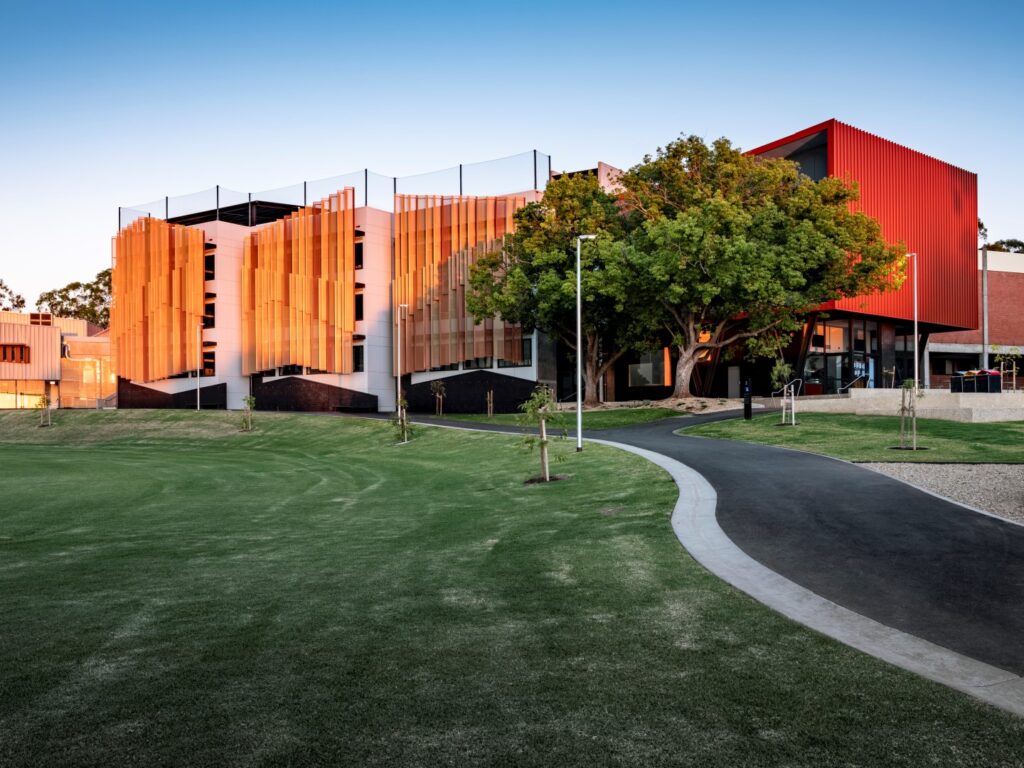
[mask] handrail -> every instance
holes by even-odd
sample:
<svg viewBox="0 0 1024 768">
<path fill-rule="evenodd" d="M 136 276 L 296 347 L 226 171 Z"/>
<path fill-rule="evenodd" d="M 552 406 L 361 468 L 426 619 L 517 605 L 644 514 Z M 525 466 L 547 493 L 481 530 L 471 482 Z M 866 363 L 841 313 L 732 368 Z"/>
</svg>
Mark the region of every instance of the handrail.
<svg viewBox="0 0 1024 768">
<path fill-rule="evenodd" d="M 795 378 L 784 385 L 780 388 L 770 393 L 774 406 L 774 400 L 777 395 L 781 395 L 790 387 L 795 384 L 799 385 L 796 390 L 796 394 L 799 395 L 802 390 L 803 384 L 804 382 L 802 378 Z"/>
<path fill-rule="evenodd" d="M 857 381 L 867 378 L 867 374 L 862 374 L 851 381 L 847 384 L 838 388 L 837 389 L 837 393 L 841 393 L 845 390 L 849 390 Z"/>
</svg>

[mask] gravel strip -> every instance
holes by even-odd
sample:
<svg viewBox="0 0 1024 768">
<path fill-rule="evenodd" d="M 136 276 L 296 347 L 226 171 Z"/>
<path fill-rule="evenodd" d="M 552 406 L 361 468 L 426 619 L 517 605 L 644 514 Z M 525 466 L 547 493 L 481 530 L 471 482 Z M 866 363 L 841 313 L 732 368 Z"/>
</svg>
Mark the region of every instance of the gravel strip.
<svg viewBox="0 0 1024 768">
<path fill-rule="evenodd" d="M 1024 523 L 1024 464 L 937 464 L 915 463 L 861 463 L 862 466 L 899 479 L 962 503 L 1002 517 Z"/>
</svg>

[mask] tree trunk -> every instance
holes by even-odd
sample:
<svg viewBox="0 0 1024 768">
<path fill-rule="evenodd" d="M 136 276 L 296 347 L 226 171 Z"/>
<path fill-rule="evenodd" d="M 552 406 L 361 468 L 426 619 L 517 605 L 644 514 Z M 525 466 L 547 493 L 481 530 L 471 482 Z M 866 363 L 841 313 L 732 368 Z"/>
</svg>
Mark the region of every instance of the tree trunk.
<svg viewBox="0 0 1024 768">
<path fill-rule="evenodd" d="M 673 395 L 674 398 L 687 398 L 691 396 L 691 381 L 696 364 L 698 350 L 694 348 L 687 348 L 679 345 L 678 350 L 679 354 L 676 366 L 676 377 Z"/>
<path fill-rule="evenodd" d="M 599 391 L 599 380 L 598 365 L 596 359 L 588 354 L 583 369 L 584 391 L 584 406 L 589 407 L 593 407 L 600 404 Z"/>
<path fill-rule="evenodd" d="M 586 334 L 585 355 L 583 359 L 582 374 L 584 385 L 583 402 L 585 407 L 593 407 L 600 404 L 599 391 L 599 370 L 598 359 L 599 347 L 596 337 L 590 334 Z"/>
</svg>

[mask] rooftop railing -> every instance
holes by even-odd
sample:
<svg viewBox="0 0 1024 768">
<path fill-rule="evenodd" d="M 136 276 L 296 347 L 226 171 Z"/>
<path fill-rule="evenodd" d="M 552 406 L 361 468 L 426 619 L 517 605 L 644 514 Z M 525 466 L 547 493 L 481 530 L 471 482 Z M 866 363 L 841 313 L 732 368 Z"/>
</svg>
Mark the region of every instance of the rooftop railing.
<svg viewBox="0 0 1024 768">
<path fill-rule="evenodd" d="M 279 218 L 291 210 L 312 204 L 344 187 L 354 187 L 357 205 L 392 211 L 394 194 L 467 195 L 486 196 L 545 189 L 551 172 L 551 156 L 536 150 L 493 160 L 456 166 L 426 173 L 400 177 L 384 175 L 365 169 L 341 175 L 300 182 L 289 186 L 253 192 L 242 192 L 218 185 L 198 192 L 176 196 L 167 196 L 145 203 L 118 208 L 118 230 L 139 218 L 150 217 L 186 223 L 213 220 L 223 220 L 250 226 Z"/>
</svg>

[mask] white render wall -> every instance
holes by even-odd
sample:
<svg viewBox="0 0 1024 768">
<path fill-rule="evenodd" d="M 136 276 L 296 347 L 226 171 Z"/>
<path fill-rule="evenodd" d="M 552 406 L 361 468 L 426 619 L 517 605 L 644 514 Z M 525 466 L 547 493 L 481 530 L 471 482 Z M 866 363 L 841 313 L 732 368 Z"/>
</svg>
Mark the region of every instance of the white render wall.
<svg viewBox="0 0 1024 768">
<path fill-rule="evenodd" d="M 392 251 L 392 213 L 364 206 L 355 210 L 356 227 L 365 233 L 363 249 L 363 268 L 356 271 L 356 281 L 364 284 L 364 319 L 356 324 L 356 332 L 365 335 L 364 348 L 364 383 L 362 387 L 353 387 L 377 396 L 379 412 L 394 412 L 396 386 L 391 354 L 392 322 L 391 295 Z"/>
</svg>

